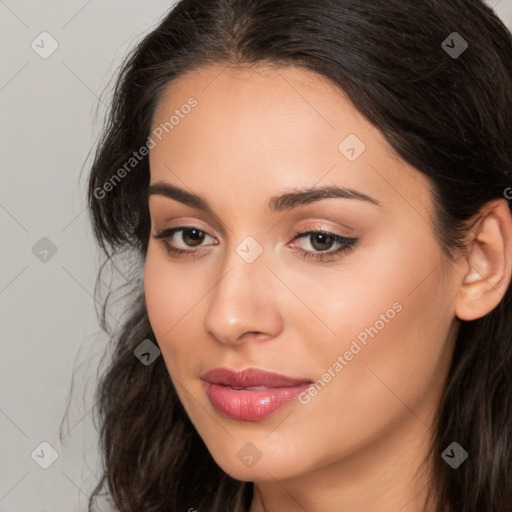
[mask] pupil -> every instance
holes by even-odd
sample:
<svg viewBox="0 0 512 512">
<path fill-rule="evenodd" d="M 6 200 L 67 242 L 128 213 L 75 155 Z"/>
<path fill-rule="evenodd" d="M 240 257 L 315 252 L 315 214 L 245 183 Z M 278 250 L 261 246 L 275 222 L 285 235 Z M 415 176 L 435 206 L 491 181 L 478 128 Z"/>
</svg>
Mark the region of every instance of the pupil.
<svg viewBox="0 0 512 512">
<path fill-rule="evenodd" d="M 330 235 L 322 233 L 317 233 L 313 235 L 314 244 L 313 242 L 312 245 L 315 249 L 320 250 L 324 250 L 328 249 L 333 240 L 333 239 L 332 235 Z M 316 242 L 320 243 L 320 247 L 315 246 Z"/>
</svg>

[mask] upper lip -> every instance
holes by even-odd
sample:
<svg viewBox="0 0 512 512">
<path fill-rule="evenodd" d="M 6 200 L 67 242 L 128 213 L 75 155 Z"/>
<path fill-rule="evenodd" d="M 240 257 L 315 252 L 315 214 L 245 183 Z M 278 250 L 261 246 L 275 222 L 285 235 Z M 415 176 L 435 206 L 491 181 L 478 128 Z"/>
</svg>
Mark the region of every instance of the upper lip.
<svg viewBox="0 0 512 512">
<path fill-rule="evenodd" d="M 241 370 L 234 370 L 227 368 L 215 368 L 204 373 L 201 378 L 206 381 L 215 384 L 244 388 L 256 386 L 273 387 L 286 387 L 295 386 L 301 384 L 308 384 L 313 382 L 307 379 L 297 379 L 280 374 L 263 370 L 252 368 Z"/>
</svg>

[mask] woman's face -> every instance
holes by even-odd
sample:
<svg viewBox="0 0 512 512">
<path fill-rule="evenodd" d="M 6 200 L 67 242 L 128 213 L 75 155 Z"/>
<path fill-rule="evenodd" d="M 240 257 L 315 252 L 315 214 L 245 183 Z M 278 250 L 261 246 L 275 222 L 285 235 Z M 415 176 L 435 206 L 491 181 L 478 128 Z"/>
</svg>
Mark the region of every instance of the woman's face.
<svg viewBox="0 0 512 512">
<path fill-rule="evenodd" d="M 393 154 L 382 133 L 364 118 L 343 94 L 314 73 L 298 68 L 225 69 L 213 67 L 191 72 L 169 86 L 153 118 L 150 155 L 151 185 L 161 185 L 149 198 L 151 233 L 146 259 L 144 281 L 149 318 L 170 375 L 186 412 L 218 464 L 236 479 L 252 481 L 290 478 L 348 462 L 353 473 L 395 451 L 417 455 L 424 446 L 453 351 L 455 281 L 432 231 L 433 202 L 427 178 Z M 237 379 L 236 370 L 257 369 L 289 377 L 285 382 L 256 374 L 255 380 Z M 205 373 L 221 368 L 235 372 L 232 382 L 226 374 Z M 154 237 L 169 229 L 177 229 L 164 240 Z M 184 192 L 164 194 L 165 185 Z M 330 188 L 323 196 L 313 191 Z"/>
</svg>

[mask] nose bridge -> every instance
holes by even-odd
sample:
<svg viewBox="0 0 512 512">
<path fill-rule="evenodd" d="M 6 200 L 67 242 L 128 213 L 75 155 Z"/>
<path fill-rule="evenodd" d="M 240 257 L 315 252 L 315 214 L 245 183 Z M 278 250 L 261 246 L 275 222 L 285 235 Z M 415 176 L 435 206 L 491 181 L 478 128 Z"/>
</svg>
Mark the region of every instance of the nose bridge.
<svg viewBox="0 0 512 512">
<path fill-rule="evenodd" d="M 271 282 L 272 274 L 267 268 L 268 260 L 262 244 L 251 236 L 247 236 L 235 246 L 229 248 L 222 265 L 218 279 L 212 290 L 204 320 L 206 330 L 215 336 L 216 340 L 226 343 L 238 343 L 245 333 L 263 333 L 270 336 L 275 336 L 280 327 L 280 318 L 272 292 Z"/>
</svg>

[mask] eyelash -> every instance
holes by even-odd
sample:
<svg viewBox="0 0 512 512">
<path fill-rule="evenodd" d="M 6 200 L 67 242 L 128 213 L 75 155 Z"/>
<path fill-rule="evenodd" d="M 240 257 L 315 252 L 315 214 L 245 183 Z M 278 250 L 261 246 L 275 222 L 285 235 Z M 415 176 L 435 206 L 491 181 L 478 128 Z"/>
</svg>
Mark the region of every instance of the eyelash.
<svg viewBox="0 0 512 512">
<path fill-rule="evenodd" d="M 320 233 L 333 237 L 333 244 L 340 244 L 340 247 L 334 251 L 326 252 L 328 251 L 307 251 L 299 247 L 294 250 L 305 260 L 330 261 L 336 256 L 350 252 L 357 246 L 359 239 L 342 236 L 323 229 L 314 230 L 310 229 L 301 229 L 297 233 L 293 240 Z M 194 226 L 181 226 L 165 230 L 154 236 L 157 239 L 162 239 L 167 252 L 172 256 L 179 257 L 197 257 L 202 250 L 189 250 L 181 249 L 171 246 L 168 240 L 177 232 L 191 230 L 196 230 L 201 233 L 214 237 L 211 234 Z"/>
</svg>

